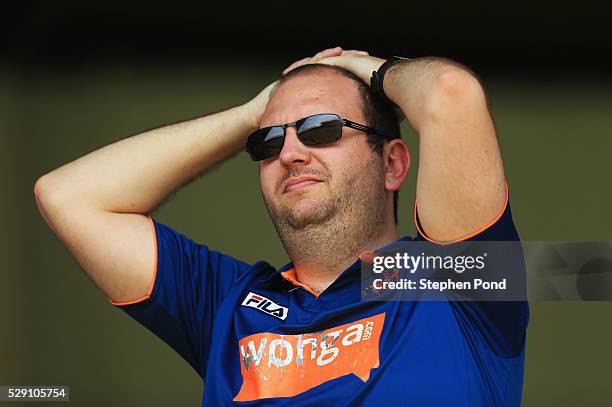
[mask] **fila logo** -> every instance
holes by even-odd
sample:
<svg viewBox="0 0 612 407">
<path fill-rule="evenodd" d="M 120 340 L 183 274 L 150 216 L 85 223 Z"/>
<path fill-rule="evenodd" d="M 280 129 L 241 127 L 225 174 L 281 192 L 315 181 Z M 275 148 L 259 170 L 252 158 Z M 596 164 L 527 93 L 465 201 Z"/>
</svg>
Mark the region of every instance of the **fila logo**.
<svg viewBox="0 0 612 407">
<path fill-rule="evenodd" d="M 243 301 L 241 305 L 257 309 L 267 314 L 282 320 L 286 319 L 288 312 L 288 308 L 276 303 L 269 299 L 261 295 L 251 292 L 250 291 Z"/>
</svg>

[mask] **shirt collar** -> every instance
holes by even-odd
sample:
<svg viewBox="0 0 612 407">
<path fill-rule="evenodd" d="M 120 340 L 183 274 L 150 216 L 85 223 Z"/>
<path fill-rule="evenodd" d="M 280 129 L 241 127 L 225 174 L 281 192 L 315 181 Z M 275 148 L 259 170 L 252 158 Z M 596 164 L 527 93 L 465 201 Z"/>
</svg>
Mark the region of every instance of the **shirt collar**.
<svg viewBox="0 0 612 407">
<path fill-rule="evenodd" d="M 324 292 L 328 292 L 328 290 L 336 290 L 345 286 L 350 282 L 359 280 L 361 264 L 361 260 L 358 258 L 345 270 L 337 278 Z M 290 283 L 305 290 L 317 298 L 319 295 L 312 288 L 298 281 L 293 262 L 289 262 L 277 270 L 274 274 L 279 276 Z M 405 236 L 376 250 L 383 250 L 401 241 L 410 241 L 414 239 L 409 236 Z"/>
</svg>

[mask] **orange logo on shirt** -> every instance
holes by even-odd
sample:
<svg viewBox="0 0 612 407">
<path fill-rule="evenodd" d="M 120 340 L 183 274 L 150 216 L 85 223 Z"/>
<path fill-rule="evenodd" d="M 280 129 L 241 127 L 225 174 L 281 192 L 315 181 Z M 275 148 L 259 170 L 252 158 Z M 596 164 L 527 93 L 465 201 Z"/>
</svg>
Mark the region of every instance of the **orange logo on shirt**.
<svg viewBox="0 0 612 407">
<path fill-rule="evenodd" d="M 276 397 L 289 397 L 299 394 L 330 380 L 353 373 L 365 383 L 369 378 L 371 369 L 379 367 L 379 341 L 384 323 L 385 312 L 377 315 L 319 332 L 296 335 L 284 335 L 266 332 L 255 334 L 242 338 L 239 342 L 243 383 L 234 401 L 248 401 Z"/>
</svg>

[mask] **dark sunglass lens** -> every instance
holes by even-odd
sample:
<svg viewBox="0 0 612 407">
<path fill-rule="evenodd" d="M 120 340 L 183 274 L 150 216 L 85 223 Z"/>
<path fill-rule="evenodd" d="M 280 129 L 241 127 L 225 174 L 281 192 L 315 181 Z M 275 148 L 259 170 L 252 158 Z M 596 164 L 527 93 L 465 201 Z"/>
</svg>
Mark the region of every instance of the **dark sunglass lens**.
<svg viewBox="0 0 612 407">
<path fill-rule="evenodd" d="M 250 136 L 247 142 L 247 150 L 252 159 L 256 161 L 263 160 L 274 156 L 275 155 L 279 154 L 282 149 L 284 142 L 284 129 L 281 127 L 272 127 L 268 128 L 264 128 L 256 131 Z"/>
<path fill-rule="evenodd" d="M 324 114 L 307 117 L 298 127 L 297 130 L 299 138 L 304 145 L 325 145 L 336 141 L 340 139 L 342 126 L 341 122 L 338 116 L 330 114 Z"/>
</svg>

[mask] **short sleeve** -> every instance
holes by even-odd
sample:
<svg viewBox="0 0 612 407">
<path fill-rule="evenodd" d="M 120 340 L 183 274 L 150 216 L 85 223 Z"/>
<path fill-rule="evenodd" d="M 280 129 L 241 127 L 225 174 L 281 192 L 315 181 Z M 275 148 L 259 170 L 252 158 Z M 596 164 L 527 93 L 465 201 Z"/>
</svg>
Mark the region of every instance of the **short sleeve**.
<svg viewBox="0 0 612 407">
<path fill-rule="evenodd" d="M 198 244 L 182 234 L 163 224 L 156 221 L 149 217 L 156 243 L 156 271 L 149 294 L 140 299 L 127 303 L 120 303 L 110 300 L 111 304 L 119 307 L 169 345 L 183 357 L 200 375 L 204 378 L 211 341 L 211 334 L 215 317 L 223 299 L 239 277 L 250 269 L 250 265 L 234 258 L 209 249 L 207 246 Z"/>
<path fill-rule="evenodd" d="M 468 335 L 476 333 L 486 346 L 496 354 L 503 357 L 515 357 L 521 353 L 525 342 L 526 330 L 529 318 L 529 307 L 527 301 L 450 301 L 453 311 L 464 332 Z M 500 213 L 488 224 L 471 234 L 463 238 L 452 242 L 467 241 L 520 241 L 519 235 L 514 224 L 510 207 L 508 189 L 506 184 L 506 196 L 504 206 Z M 522 251 L 518 250 L 516 254 L 521 258 L 512 259 L 512 265 L 516 264 L 520 269 L 516 271 L 521 279 L 525 279 L 525 264 L 522 258 Z M 415 222 L 417 226 L 417 235 L 416 240 L 425 240 L 435 243 L 439 243 L 426 236 L 420 224 L 415 205 Z"/>
</svg>

